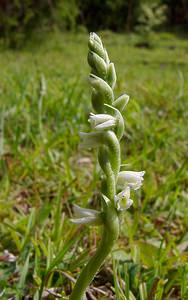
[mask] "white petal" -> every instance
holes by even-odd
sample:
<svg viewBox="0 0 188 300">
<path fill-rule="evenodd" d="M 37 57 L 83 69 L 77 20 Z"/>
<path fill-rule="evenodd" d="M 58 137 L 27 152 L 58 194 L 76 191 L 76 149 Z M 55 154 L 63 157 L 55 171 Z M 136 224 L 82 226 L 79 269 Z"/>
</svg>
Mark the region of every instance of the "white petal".
<svg viewBox="0 0 188 300">
<path fill-rule="evenodd" d="M 117 195 L 116 194 L 117 199 L 121 200 L 122 199 L 124 198 L 129 199 L 130 197 L 130 187 L 126 187 L 126 189 L 121 192 Z"/>
<path fill-rule="evenodd" d="M 89 217 L 96 217 L 99 213 L 98 211 L 91 209 L 83 208 L 77 205 L 73 205 L 73 211 L 74 215 L 76 218 Z"/>
<path fill-rule="evenodd" d="M 124 211 L 128 209 L 132 206 L 133 202 L 133 200 L 132 199 L 128 199 L 125 207 L 120 207 L 120 211 Z"/>
<path fill-rule="evenodd" d="M 117 195 L 115 197 L 115 204 L 118 210 L 121 211 L 127 210 L 133 203 L 133 201 L 134 200 L 130 199 L 130 187 L 126 187 L 126 189 L 121 192 Z"/>
<path fill-rule="evenodd" d="M 105 124 L 103 128 L 109 126 L 115 126 L 116 122 L 116 118 L 115 118 L 112 116 L 108 114 L 93 114 L 91 113 L 89 118 L 88 121 L 90 122 L 91 126 L 93 129 L 97 129 L 97 127 L 101 125 L 102 127 L 103 125 L 104 124 Z M 105 123 L 109 121 L 111 123 L 107 124 Z"/>
<path fill-rule="evenodd" d="M 125 208 L 126 209 L 130 208 L 131 205 L 132 207 L 133 201 L 132 199 L 128 199 L 127 204 Z"/>
<path fill-rule="evenodd" d="M 124 175 L 128 178 L 132 179 L 136 178 L 134 179 L 142 178 L 144 176 L 145 172 L 146 171 L 135 172 L 137 171 L 123 171 Z"/>
<path fill-rule="evenodd" d="M 116 120 L 115 119 L 113 120 L 109 120 L 95 126 L 95 130 L 100 130 L 109 129 L 115 126 L 116 124 Z"/>
<path fill-rule="evenodd" d="M 144 179 L 143 177 L 145 173 L 145 171 L 138 172 L 130 171 L 123 171 L 118 174 L 118 185 L 123 188 L 126 186 L 128 186 L 135 190 L 139 188 L 142 184 L 143 179 Z"/>
</svg>

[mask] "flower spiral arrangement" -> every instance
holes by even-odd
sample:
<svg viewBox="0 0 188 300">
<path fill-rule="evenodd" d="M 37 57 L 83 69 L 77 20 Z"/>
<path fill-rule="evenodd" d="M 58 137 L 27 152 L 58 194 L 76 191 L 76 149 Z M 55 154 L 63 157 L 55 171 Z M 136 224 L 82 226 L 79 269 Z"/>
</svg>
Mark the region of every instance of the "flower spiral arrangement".
<svg viewBox="0 0 188 300">
<path fill-rule="evenodd" d="M 96 114 L 90 113 L 89 120 L 93 132 L 87 133 L 80 133 L 81 141 L 81 147 L 86 148 L 98 148 L 98 161 L 103 172 L 101 188 L 101 212 L 95 210 L 82 208 L 74 204 L 74 219 L 71 221 L 78 224 L 103 225 L 103 231 L 101 241 L 96 252 L 83 269 L 75 285 L 69 300 L 81 300 L 85 299 L 85 295 L 87 288 L 92 281 L 95 275 L 107 256 L 111 251 L 113 246 L 119 235 L 119 225 L 120 215 L 131 206 L 133 202 L 130 198 L 130 193 L 131 189 L 135 190 L 140 188 L 142 184 L 144 172 L 124 171 L 120 170 L 121 164 L 120 141 L 124 132 L 124 121 L 121 114 L 129 100 L 129 96 L 124 94 L 116 99 L 113 91 L 116 84 L 116 73 L 114 65 L 109 59 L 106 49 L 104 48 L 101 40 L 97 34 L 91 33 L 89 39 L 89 45 L 88 62 L 92 69 L 89 77 L 89 81 L 92 88 L 92 106 Z"/>
</svg>

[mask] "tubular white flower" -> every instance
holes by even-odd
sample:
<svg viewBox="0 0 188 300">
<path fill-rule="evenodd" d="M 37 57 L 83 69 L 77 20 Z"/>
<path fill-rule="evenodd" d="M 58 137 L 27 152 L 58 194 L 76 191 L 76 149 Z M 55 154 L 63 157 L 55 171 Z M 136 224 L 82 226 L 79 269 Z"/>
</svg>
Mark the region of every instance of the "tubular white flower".
<svg viewBox="0 0 188 300">
<path fill-rule="evenodd" d="M 88 121 L 90 122 L 92 129 L 99 131 L 103 130 L 107 130 L 113 128 L 116 124 L 117 123 L 117 119 L 114 117 L 110 115 L 106 114 L 96 114 L 90 113 L 89 119 Z"/>
<path fill-rule="evenodd" d="M 117 183 L 120 188 L 124 188 L 128 186 L 129 187 L 135 190 L 139 189 L 141 186 L 144 179 L 143 177 L 145 173 L 145 171 L 136 172 L 134 171 L 120 171 L 118 175 Z"/>
<path fill-rule="evenodd" d="M 70 219 L 72 223 L 79 224 L 85 224 L 98 225 L 102 224 L 101 213 L 95 210 L 91 209 L 82 208 L 77 205 L 74 205 L 73 208 L 74 218 Z"/>
<path fill-rule="evenodd" d="M 115 196 L 115 204 L 118 210 L 119 211 L 123 211 L 129 209 L 132 204 L 133 204 L 133 200 L 131 199 L 130 198 L 130 187 L 125 187 L 127 188 Z M 122 203 L 124 205 L 119 205 Z"/>
</svg>

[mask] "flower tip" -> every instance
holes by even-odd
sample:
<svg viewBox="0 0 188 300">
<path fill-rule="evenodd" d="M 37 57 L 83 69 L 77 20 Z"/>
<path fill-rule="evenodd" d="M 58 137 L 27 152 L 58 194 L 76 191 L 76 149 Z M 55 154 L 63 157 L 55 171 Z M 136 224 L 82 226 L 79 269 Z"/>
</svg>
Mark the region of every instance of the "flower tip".
<svg viewBox="0 0 188 300">
<path fill-rule="evenodd" d="M 101 45 L 102 45 L 102 42 L 100 37 L 94 32 L 90 32 L 90 39 L 92 39 L 97 42 Z"/>
<path fill-rule="evenodd" d="M 97 34 L 93 32 L 90 32 L 90 36 L 89 34 L 90 38 L 94 39 L 95 35 Z"/>
</svg>

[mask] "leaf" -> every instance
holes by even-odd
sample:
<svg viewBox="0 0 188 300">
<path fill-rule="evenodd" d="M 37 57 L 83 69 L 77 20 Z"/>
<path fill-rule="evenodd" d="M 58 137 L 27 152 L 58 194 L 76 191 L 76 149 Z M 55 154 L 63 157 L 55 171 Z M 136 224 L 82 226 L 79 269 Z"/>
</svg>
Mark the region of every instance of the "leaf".
<svg viewBox="0 0 188 300">
<path fill-rule="evenodd" d="M 18 283 L 18 290 L 22 291 L 24 289 L 25 285 L 26 277 L 28 272 L 29 266 L 30 250 L 28 254 L 24 265 L 23 268 L 22 268 L 20 273 L 21 273 L 20 279 Z"/>
</svg>

